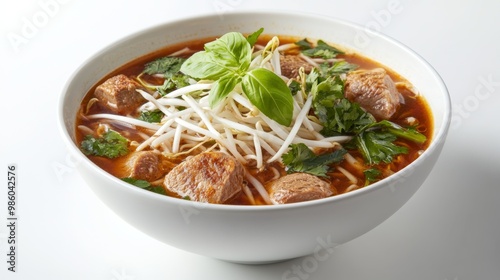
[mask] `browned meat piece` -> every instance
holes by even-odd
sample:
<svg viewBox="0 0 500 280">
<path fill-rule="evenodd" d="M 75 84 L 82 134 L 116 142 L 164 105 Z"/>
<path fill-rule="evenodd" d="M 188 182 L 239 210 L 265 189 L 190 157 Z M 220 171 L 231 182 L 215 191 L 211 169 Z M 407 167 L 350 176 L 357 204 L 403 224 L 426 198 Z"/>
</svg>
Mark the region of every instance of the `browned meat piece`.
<svg viewBox="0 0 500 280">
<path fill-rule="evenodd" d="M 280 58 L 281 74 L 286 77 L 291 78 L 295 78 L 298 76 L 300 67 L 304 67 L 305 73 L 309 73 L 313 68 L 313 66 L 302 59 L 299 56 L 295 55 L 281 55 Z"/>
<path fill-rule="evenodd" d="M 193 157 L 183 162 L 174 168 L 165 176 L 164 187 L 169 191 L 177 194 L 182 197 L 188 196 L 190 200 L 218 204 L 222 204 L 228 202 L 241 193 L 242 189 L 244 174 L 244 168 L 235 158 L 221 152 L 206 152 Z"/>
<path fill-rule="evenodd" d="M 158 154 L 152 151 L 139 151 L 131 154 L 127 159 L 125 172 L 124 177 L 131 177 L 137 179 L 149 181 L 153 181 L 161 177 L 164 173 L 160 157 Z"/>
<path fill-rule="evenodd" d="M 284 176 L 278 179 L 271 185 L 270 192 L 270 199 L 275 203 L 282 204 L 313 200 L 323 198 L 330 196 L 334 194 L 328 183 L 313 175 L 305 173 L 293 173 Z"/>
<path fill-rule="evenodd" d="M 99 100 L 101 104 L 102 104 L 114 112 L 120 114 L 127 114 L 132 112 L 138 108 L 146 100 L 135 89 L 141 89 L 141 86 L 133 80 L 124 75 L 121 74 L 110 78 L 96 88 L 95 95 Z"/>
<path fill-rule="evenodd" d="M 361 70 L 348 73 L 345 84 L 345 97 L 351 101 L 359 103 L 361 107 L 379 119 L 389 119 L 397 110 L 400 104 L 400 95 L 395 86 L 394 83 L 384 69 L 380 68 L 377 68 L 372 70 Z"/>
</svg>

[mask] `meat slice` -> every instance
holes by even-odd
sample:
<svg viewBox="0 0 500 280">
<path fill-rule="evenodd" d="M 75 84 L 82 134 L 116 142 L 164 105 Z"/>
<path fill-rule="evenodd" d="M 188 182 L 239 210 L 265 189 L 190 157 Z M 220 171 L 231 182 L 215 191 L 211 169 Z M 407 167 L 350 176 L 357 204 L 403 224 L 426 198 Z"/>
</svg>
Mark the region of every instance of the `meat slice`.
<svg viewBox="0 0 500 280">
<path fill-rule="evenodd" d="M 223 204 L 230 201 L 241 193 L 242 189 L 244 174 L 244 167 L 233 157 L 221 152 L 205 152 L 191 158 L 181 163 L 170 171 L 165 177 L 164 182 L 164 187 L 169 191 L 177 194 L 182 197 L 189 197 L 190 200 L 218 204 Z"/>
<path fill-rule="evenodd" d="M 273 203 L 280 204 L 292 203 L 313 200 L 327 197 L 334 194 L 329 184 L 316 176 L 305 173 L 293 173 L 284 176 L 276 180 L 270 187 L 270 198 Z"/>
<path fill-rule="evenodd" d="M 396 88 L 394 83 L 384 69 L 380 68 L 378 68 L 371 70 L 364 70 L 354 71 L 347 74 L 345 85 L 345 97 L 351 101 L 359 103 L 361 107 L 379 119 L 389 119 L 397 110 L 400 104 L 400 95 Z"/>
<path fill-rule="evenodd" d="M 299 71 L 300 67 L 304 67 L 305 73 L 309 73 L 313 68 L 313 66 L 296 55 L 281 55 L 280 60 L 281 74 L 286 77 L 291 78 L 295 78 L 299 75 Z"/>
<path fill-rule="evenodd" d="M 138 108 L 146 100 L 135 90 L 143 88 L 138 83 L 124 75 L 121 74 L 110 78 L 96 88 L 94 94 L 99 99 L 100 103 L 116 113 L 121 114 L 127 114 L 132 112 Z"/>
<path fill-rule="evenodd" d="M 124 177 L 131 177 L 137 179 L 149 181 L 153 181 L 161 177 L 164 172 L 162 166 L 161 160 L 159 154 L 152 151 L 141 151 L 132 153 L 127 159 L 126 166 L 125 174 L 126 173 Z"/>
</svg>

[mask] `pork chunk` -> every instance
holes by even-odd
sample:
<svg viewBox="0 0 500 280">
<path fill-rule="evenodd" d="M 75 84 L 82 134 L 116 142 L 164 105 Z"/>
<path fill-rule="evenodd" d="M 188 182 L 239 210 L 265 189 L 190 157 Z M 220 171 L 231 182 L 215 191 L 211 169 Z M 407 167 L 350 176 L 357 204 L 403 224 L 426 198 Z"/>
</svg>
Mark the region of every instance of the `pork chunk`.
<svg viewBox="0 0 500 280">
<path fill-rule="evenodd" d="M 205 152 L 191 158 L 183 162 L 174 168 L 165 176 L 164 183 L 166 190 L 177 194 L 182 197 L 188 196 L 190 200 L 218 204 L 223 204 L 228 202 L 241 193 L 242 189 L 244 174 L 244 167 L 233 157 L 221 152 Z"/>
<path fill-rule="evenodd" d="M 135 89 L 142 89 L 138 83 L 124 75 L 121 74 L 110 78 L 96 88 L 94 95 L 98 98 L 100 103 L 116 113 L 121 114 L 127 114 L 132 112 L 138 108 L 146 100 Z"/>
<path fill-rule="evenodd" d="M 295 78 L 299 75 L 299 71 L 300 67 L 304 67 L 305 73 L 309 73 L 313 68 L 313 66 L 302 59 L 299 56 L 295 55 L 281 55 L 280 58 L 281 74 L 286 77 L 291 78 Z"/>
<path fill-rule="evenodd" d="M 345 97 L 351 101 L 359 103 L 361 107 L 379 119 L 389 119 L 397 110 L 400 104 L 400 95 L 395 86 L 394 83 L 384 69 L 380 68 L 377 68 L 372 70 L 361 70 L 348 73 L 345 84 Z"/>
<path fill-rule="evenodd" d="M 329 183 L 328 183 L 313 175 L 305 173 L 293 173 L 284 176 L 276 180 L 270 187 L 270 198 L 273 203 L 282 204 L 306 201 L 328 197 L 334 194 L 330 187 Z"/>
<path fill-rule="evenodd" d="M 163 168 L 162 168 L 160 156 L 156 153 L 152 151 L 141 151 L 132 153 L 127 160 L 126 167 L 126 171 L 125 177 L 131 177 L 137 179 L 149 181 L 153 181 L 159 178 L 163 175 Z"/>
</svg>

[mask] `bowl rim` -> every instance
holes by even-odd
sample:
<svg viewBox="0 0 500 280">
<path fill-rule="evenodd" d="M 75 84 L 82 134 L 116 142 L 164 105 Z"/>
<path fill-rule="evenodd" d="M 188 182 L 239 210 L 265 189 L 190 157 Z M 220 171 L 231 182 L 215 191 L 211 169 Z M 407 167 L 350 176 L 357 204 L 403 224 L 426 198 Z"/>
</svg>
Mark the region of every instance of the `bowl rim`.
<svg viewBox="0 0 500 280">
<path fill-rule="evenodd" d="M 386 41 L 404 50 L 415 57 L 437 81 L 444 98 L 443 118 L 442 125 L 432 139 L 427 149 L 418 158 L 402 169 L 390 176 L 365 187 L 342 194 L 320 199 L 295 203 L 274 205 L 240 205 L 214 204 L 185 200 L 155 193 L 134 186 L 108 173 L 94 163 L 83 154 L 73 140 L 65 125 L 64 114 L 64 106 L 70 87 L 75 79 L 79 76 L 81 71 L 98 57 L 119 45 L 143 34 L 189 22 L 215 19 L 221 15 L 211 13 L 201 14 L 159 23 L 133 32 L 105 46 L 81 62 L 65 82 L 58 101 L 57 115 L 59 130 L 69 152 L 78 156 L 78 164 L 86 164 L 89 168 L 113 181 L 125 191 L 133 192 L 137 195 L 162 202 L 177 204 L 182 207 L 190 207 L 224 211 L 279 211 L 294 208 L 303 208 L 332 203 L 339 200 L 346 200 L 369 193 L 388 186 L 392 182 L 398 180 L 397 174 L 402 173 L 419 165 L 424 161 L 438 148 L 440 143 L 445 141 L 450 126 L 452 113 L 451 108 L 451 99 L 447 88 L 442 78 L 433 66 L 414 50 L 386 34 L 367 29 L 359 24 L 342 19 L 309 12 L 257 10 L 247 10 L 243 11 L 226 11 L 223 16 L 272 16 L 310 18 L 327 21 L 363 31 Z"/>
</svg>

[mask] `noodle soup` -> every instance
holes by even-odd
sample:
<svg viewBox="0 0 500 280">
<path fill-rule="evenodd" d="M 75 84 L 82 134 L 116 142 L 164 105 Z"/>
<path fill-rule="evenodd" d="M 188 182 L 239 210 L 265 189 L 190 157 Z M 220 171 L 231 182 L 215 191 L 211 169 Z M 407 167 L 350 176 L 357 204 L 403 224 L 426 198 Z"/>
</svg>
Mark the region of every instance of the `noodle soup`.
<svg viewBox="0 0 500 280">
<path fill-rule="evenodd" d="M 433 133 L 432 115 L 424 98 L 406 79 L 380 63 L 321 39 L 265 35 L 261 31 L 250 34 L 231 32 L 220 36 L 173 45 L 130 62 L 102 78 L 84 97 L 76 121 L 76 141 L 88 158 L 107 172 L 134 185 L 157 193 L 182 199 L 218 204 L 257 205 L 293 203 L 330 197 L 360 189 L 394 174 L 418 158 L 429 145 Z"/>
</svg>

